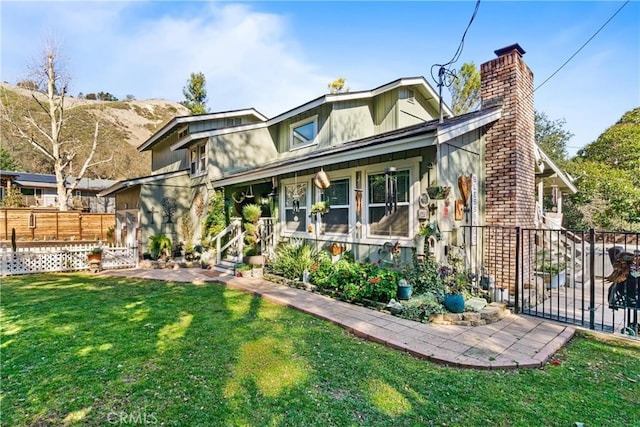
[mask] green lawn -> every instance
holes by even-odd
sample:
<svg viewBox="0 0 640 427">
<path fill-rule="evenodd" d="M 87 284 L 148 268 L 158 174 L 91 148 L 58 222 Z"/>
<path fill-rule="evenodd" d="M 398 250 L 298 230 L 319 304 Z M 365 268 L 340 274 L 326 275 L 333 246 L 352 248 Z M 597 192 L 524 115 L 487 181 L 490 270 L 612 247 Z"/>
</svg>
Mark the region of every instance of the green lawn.
<svg viewBox="0 0 640 427">
<path fill-rule="evenodd" d="M 81 274 L 62 274 L 3 278 L 1 296 L 2 339 L 1 344 L 1 425 L 81 425 L 142 424 L 202 426 L 225 425 L 310 425 L 567 426 L 582 422 L 587 426 L 640 425 L 640 348 L 624 342 L 601 342 L 590 336 L 580 336 L 557 356 L 561 363 L 540 369 L 513 371 L 480 371 L 456 369 L 417 360 L 405 354 L 352 337 L 341 328 L 293 310 L 215 284 L 197 285 L 99 277 Z"/>
</svg>

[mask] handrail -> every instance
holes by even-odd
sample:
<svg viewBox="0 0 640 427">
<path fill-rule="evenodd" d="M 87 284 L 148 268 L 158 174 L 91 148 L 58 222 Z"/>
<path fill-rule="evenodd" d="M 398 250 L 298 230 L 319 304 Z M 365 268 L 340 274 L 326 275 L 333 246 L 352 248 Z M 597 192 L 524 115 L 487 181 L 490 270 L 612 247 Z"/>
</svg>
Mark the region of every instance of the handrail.
<svg viewBox="0 0 640 427">
<path fill-rule="evenodd" d="M 226 228 L 219 233 L 213 238 L 216 242 L 216 264 L 220 264 L 222 259 L 222 255 L 223 251 L 238 241 L 238 253 L 242 255 L 242 240 L 243 232 L 237 232 L 241 230 L 241 221 L 237 219 L 231 222 Z M 231 233 L 232 231 L 236 231 L 236 235 L 231 239 L 223 247 L 221 243 L 221 239 L 225 236 Z"/>
</svg>

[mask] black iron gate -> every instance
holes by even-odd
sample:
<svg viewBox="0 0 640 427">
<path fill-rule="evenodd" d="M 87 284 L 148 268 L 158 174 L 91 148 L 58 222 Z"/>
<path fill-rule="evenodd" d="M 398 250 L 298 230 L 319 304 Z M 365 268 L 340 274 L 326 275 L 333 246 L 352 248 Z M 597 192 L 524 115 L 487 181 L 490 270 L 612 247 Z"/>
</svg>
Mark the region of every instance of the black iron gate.
<svg viewBox="0 0 640 427">
<path fill-rule="evenodd" d="M 640 233 L 602 232 L 591 230 L 572 231 L 563 229 L 533 229 L 489 226 L 479 227 L 465 227 L 464 240 L 467 256 L 467 267 L 479 277 L 479 282 L 494 300 L 505 302 L 516 312 L 580 326 L 594 330 L 638 336 L 640 301 Z"/>
</svg>

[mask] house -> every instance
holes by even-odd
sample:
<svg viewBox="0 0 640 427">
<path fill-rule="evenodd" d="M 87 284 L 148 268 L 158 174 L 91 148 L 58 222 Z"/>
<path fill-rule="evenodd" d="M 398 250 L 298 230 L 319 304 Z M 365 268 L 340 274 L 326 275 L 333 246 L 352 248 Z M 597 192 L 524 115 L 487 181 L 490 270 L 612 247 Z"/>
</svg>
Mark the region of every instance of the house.
<svg viewBox="0 0 640 427">
<path fill-rule="evenodd" d="M 0 171 L 0 201 L 4 198 L 7 190 L 12 187 L 18 188 L 23 197 L 24 204 L 29 207 L 56 207 L 57 198 L 56 179 L 55 175 L 8 171 Z M 116 181 L 103 179 L 82 178 L 76 187 L 72 197 L 67 203 L 71 209 L 94 213 L 109 213 L 115 211 L 115 196 L 97 197 L 99 192 L 112 185 Z"/>
<path fill-rule="evenodd" d="M 154 234 L 169 234 L 174 241 L 185 240 L 177 220 L 187 214 L 195 225 L 201 223 L 213 191 L 223 191 L 230 216 L 240 216 L 240 207 L 249 201 L 262 205 L 277 238 L 313 239 L 318 245 L 340 244 L 351 249 L 358 258 L 381 259 L 392 242 L 408 254 L 414 246 L 414 235 L 420 226 L 436 222 L 443 237 L 429 248 L 440 259 L 449 245 L 457 245 L 464 225 L 536 226 L 536 191 L 541 198 L 552 181 L 557 193 L 575 190 L 569 179 L 534 144 L 533 75 L 523 60 L 524 50 L 517 44 L 496 51 L 497 58 L 482 65 L 482 109 L 456 117 L 444 103 L 441 122 L 437 91 L 422 77 L 402 78 L 368 91 L 327 94 L 269 119 L 253 109 L 174 118 L 138 148 L 152 153 L 152 175 L 120 182 L 102 192 L 103 196 L 115 194 L 119 238 L 126 243 L 146 245 Z M 331 210 L 324 215 L 313 215 L 310 208 L 319 201 L 328 201 Z M 462 195 L 458 182 L 464 176 L 470 193 Z M 196 227 L 192 239 L 200 241 L 200 227 Z M 327 175 L 331 186 L 322 185 Z"/>
</svg>

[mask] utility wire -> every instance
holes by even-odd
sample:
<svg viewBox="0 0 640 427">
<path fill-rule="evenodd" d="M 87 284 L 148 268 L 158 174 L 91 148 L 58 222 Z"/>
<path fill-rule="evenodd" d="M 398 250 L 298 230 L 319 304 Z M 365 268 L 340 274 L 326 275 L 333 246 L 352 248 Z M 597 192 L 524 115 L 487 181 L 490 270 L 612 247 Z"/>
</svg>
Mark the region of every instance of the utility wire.
<svg viewBox="0 0 640 427">
<path fill-rule="evenodd" d="M 603 29 L 631 0 L 627 0 L 599 29 L 572 55 L 555 71 L 546 79 L 532 91 L 535 92 L 541 87 L 557 74 L 563 68 L 593 39 L 594 39 L 599 32 Z"/>
<path fill-rule="evenodd" d="M 480 0 L 477 0 L 473 13 L 467 26 L 462 36 L 458 47 L 451 60 L 444 64 L 436 64 L 432 65 L 431 70 L 431 74 L 432 78 L 435 82 L 439 82 L 441 79 L 434 77 L 434 68 L 439 68 L 439 72 L 438 75 L 443 74 L 447 74 L 455 77 L 455 74 L 448 70 L 445 70 L 446 67 L 455 63 L 459 58 L 463 50 L 465 38 L 467 33 L 475 18 L 479 9 L 480 4 Z"/>
</svg>

